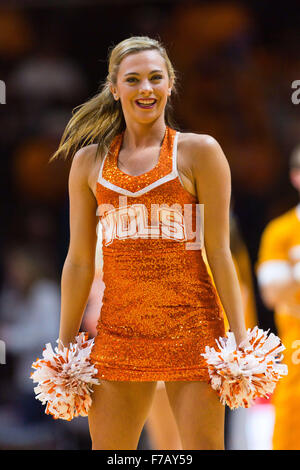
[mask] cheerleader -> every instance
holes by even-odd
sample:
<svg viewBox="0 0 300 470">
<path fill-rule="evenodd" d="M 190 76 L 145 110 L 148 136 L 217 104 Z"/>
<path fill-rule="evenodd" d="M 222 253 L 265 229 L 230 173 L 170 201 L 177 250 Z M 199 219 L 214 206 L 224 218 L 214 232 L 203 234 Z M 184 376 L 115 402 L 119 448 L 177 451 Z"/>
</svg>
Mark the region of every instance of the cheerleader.
<svg viewBox="0 0 300 470">
<path fill-rule="evenodd" d="M 219 144 L 211 135 L 177 132 L 171 117 L 171 96 L 175 91 L 175 73 L 163 44 L 147 37 L 130 37 L 115 46 L 110 53 L 107 79 L 98 94 L 78 108 L 66 128 L 59 147 L 52 159 L 71 154 L 73 158 L 69 178 L 70 216 L 70 245 L 63 269 L 61 283 L 60 342 L 69 346 L 78 333 L 95 272 L 96 227 L 100 219 L 103 235 L 103 279 L 105 289 L 91 360 L 97 369 L 100 385 L 94 386 L 88 418 L 93 449 L 136 449 L 140 434 L 149 412 L 158 381 L 164 381 L 167 395 L 178 428 L 183 449 L 224 449 L 224 407 L 209 383 L 209 374 L 203 355 L 205 346 L 215 346 L 215 339 L 225 335 L 223 308 L 238 345 L 246 338 L 242 299 L 237 275 L 230 251 L 229 220 L 231 181 L 229 165 Z M 215 284 L 213 284 L 202 255 L 203 244 L 199 235 L 202 231 L 208 261 Z"/>
</svg>

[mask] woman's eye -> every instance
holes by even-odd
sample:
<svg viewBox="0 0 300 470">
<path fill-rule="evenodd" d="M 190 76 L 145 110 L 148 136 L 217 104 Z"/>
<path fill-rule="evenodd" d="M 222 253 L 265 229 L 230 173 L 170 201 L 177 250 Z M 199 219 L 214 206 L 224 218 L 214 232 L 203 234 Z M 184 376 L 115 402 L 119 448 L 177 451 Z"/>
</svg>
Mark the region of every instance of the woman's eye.
<svg viewBox="0 0 300 470">
<path fill-rule="evenodd" d="M 138 81 L 139 80 L 135 77 L 130 77 L 125 80 L 130 83 L 134 83 Z M 163 78 L 162 75 L 155 75 L 151 77 L 152 82 L 153 80 L 155 81 L 159 80 Z"/>
</svg>

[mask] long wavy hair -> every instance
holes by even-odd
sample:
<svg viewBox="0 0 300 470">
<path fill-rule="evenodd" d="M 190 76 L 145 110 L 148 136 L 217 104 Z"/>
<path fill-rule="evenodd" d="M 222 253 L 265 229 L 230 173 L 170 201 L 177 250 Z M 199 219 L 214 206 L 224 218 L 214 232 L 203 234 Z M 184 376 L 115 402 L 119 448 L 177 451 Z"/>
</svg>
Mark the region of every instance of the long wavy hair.
<svg viewBox="0 0 300 470">
<path fill-rule="evenodd" d="M 169 78 L 173 83 L 172 93 L 176 92 L 175 81 L 176 83 L 176 74 L 164 46 L 157 40 L 144 36 L 134 36 L 124 40 L 118 44 L 109 51 L 108 64 L 108 74 L 98 93 L 89 100 L 73 109 L 72 116 L 67 125 L 61 138 L 58 148 L 49 161 L 50 162 L 60 157 L 66 159 L 70 154 L 72 159 L 78 149 L 84 146 L 94 143 L 98 143 L 95 158 L 97 159 L 100 154 L 102 156 L 108 151 L 110 143 L 115 136 L 124 131 L 126 126 L 120 100 L 116 101 L 113 96 L 110 90 L 110 84 L 115 85 L 117 81 L 117 76 L 119 68 L 121 62 L 127 55 L 147 50 L 157 50 L 161 55 L 165 61 L 166 66 Z M 165 121 L 168 126 L 175 128 L 176 124 L 172 115 L 172 106 L 169 96 L 165 109 Z"/>
</svg>

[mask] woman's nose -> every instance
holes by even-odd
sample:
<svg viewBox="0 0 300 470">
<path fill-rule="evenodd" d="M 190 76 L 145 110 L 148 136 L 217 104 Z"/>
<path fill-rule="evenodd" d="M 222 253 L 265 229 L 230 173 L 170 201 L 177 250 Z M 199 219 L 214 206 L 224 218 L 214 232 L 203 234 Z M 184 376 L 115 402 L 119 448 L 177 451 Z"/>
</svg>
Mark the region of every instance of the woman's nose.
<svg viewBox="0 0 300 470">
<path fill-rule="evenodd" d="M 152 87 L 151 83 L 147 80 L 142 82 L 140 87 L 140 91 L 146 93 L 152 92 Z"/>
</svg>

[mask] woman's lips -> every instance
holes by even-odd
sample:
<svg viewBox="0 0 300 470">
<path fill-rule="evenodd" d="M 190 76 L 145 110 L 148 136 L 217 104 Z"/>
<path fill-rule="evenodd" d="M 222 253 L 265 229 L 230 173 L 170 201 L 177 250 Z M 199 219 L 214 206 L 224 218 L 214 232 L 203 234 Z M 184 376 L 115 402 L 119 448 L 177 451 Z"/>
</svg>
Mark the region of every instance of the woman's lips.
<svg viewBox="0 0 300 470">
<path fill-rule="evenodd" d="M 156 103 L 157 100 L 155 99 L 145 99 L 141 100 L 135 100 L 135 103 L 141 108 L 146 109 L 150 109 L 154 107 Z"/>
</svg>

